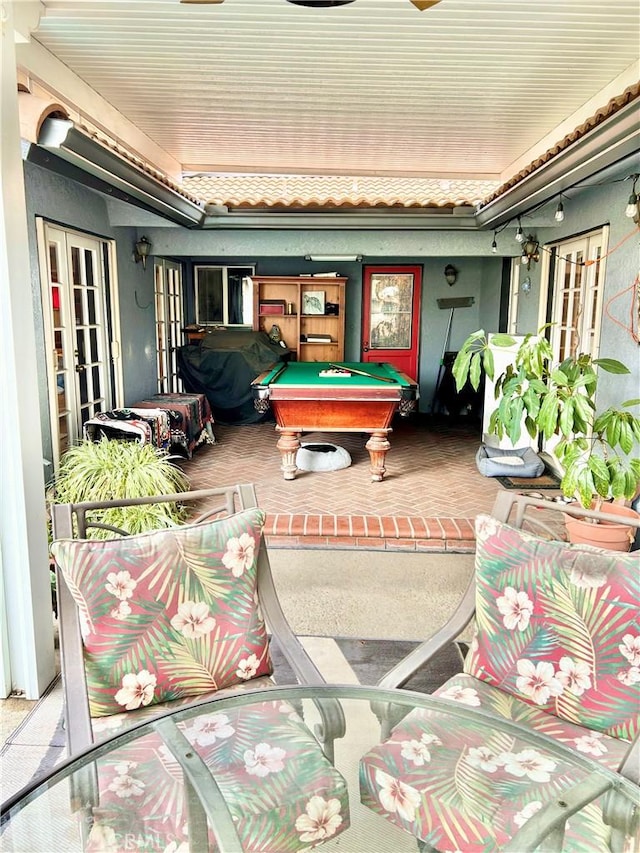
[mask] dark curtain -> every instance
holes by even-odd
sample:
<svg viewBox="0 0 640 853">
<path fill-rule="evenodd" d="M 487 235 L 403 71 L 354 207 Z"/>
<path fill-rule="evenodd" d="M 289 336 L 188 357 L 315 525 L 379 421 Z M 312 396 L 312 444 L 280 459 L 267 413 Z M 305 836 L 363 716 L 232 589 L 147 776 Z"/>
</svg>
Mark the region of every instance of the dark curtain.
<svg viewBox="0 0 640 853">
<path fill-rule="evenodd" d="M 228 302 L 229 324 L 236 324 L 241 325 L 243 321 L 242 279 L 244 277 L 240 274 L 228 272 Z"/>
</svg>

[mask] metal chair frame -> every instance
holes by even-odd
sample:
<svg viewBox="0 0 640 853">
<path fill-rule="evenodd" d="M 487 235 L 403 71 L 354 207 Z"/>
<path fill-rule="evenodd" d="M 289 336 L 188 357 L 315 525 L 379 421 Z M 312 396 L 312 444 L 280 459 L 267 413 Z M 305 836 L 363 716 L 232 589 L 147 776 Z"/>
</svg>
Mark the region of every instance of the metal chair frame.
<svg viewBox="0 0 640 853">
<path fill-rule="evenodd" d="M 612 850 L 622 850 L 626 833 L 636 832 L 640 819 L 640 807 L 632 808 L 627 798 L 616 796 L 615 785 L 597 780 L 591 784 L 583 782 L 562 793 L 558 801 L 549 803 L 528 821 L 512 840 L 509 849 L 523 853 L 537 849 L 542 842 L 544 851 L 561 851 L 564 837 L 564 825 L 571 815 L 601 795 L 605 795 L 603 811 L 605 821 L 612 826 Z M 557 532 L 542 511 L 620 523 L 640 528 L 640 516 L 637 520 L 585 508 L 576 505 L 530 497 L 516 492 L 503 491 L 498 494 L 491 515 L 499 521 L 554 539 Z M 455 640 L 474 618 L 476 594 L 475 575 L 470 582 L 454 612 L 443 626 L 418 646 L 387 673 L 378 683 L 378 687 L 393 688 L 403 687 L 413 674 L 430 661 L 437 653 Z M 640 786 L 640 732 L 635 737 L 617 771 L 620 777 Z M 388 737 L 397 720 L 390 720 L 380 705 L 375 710 L 381 722 L 383 739 Z M 427 852 L 431 848 L 422 844 L 419 849 Z"/>
<path fill-rule="evenodd" d="M 223 488 L 198 490 L 159 496 L 72 504 L 52 504 L 51 509 L 53 539 L 84 538 L 89 528 L 102 528 L 127 536 L 126 531 L 91 520 L 91 511 L 111 508 L 171 502 L 181 503 L 219 498 L 219 502 L 188 523 L 193 524 L 232 514 L 241 510 L 258 506 L 253 484 L 239 484 Z M 56 566 L 58 601 L 61 661 L 67 742 L 70 756 L 85 749 L 94 742 L 91 724 L 78 609 L 60 570 Z M 262 537 L 257 558 L 257 586 L 260 603 L 271 637 L 277 644 L 295 675 L 299 684 L 324 684 L 325 680 L 291 628 L 284 613 L 277 594 L 265 542 Z M 321 723 L 314 728 L 329 761 L 334 760 L 334 740 L 345 735 L 345 723 L 343 710 L 337 701 L 317 701 Z"/>
</svg>

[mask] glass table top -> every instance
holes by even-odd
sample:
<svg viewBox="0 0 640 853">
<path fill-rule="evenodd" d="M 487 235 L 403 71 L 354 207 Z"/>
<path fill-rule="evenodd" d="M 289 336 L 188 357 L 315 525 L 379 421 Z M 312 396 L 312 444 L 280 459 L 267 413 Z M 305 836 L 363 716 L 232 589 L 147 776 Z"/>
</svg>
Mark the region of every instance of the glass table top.
<svg viewBox="0 0 640 853">
<path fill-rule="evenodd" d="M 502 769 L 514 777 L 495 783 L 503 798 L 529 784 L 529 804 L 541 796 L 545 774 L 554 779 L 554 802 L 545 802 L 545 820 L 553 820 L 559 803 L 587 802 L 607 790 L 628 813 L 640 812 L 638 788 L 586 755 L 582 755 L 513 722 L 497 719 L 477 707 L 408 691 L 359 686 L 321 685 L 273 688 L 240 693 L 181 708 L 116 735 L 55 769 L 47 778 L 24 789 L 3 806 L 0 848 L 4 851 L 101 851 L 141 850 L 183 853 L 190 851 L 294 851 L 320 845 L 325 851 L 416 853 L 418 838 L 435 831 L 427 815 L 421 823 L 421 798 L 450 785 L 451 794 L 481 816 L 485 806 L 462 777 L 458 756 L 448 771 L 431 761 L 436 745 L 442 753 L 465 742 L 462 752 L 485 759 L 475 766 L 490 776 L 492 755 L 502 754 Z M 531 833 L 537 821 L 529 814 L 504 830 L 516 846 L 503 848 L 520 850 L 527 817 Z M 381 719 L 389 721 L 390 741 L 381 732 Z M 335 735 L 335 753 L 320 744 Z M 322 720 L 332 720 L 333 732 L 322 731 Z M 511 768 L 504 756 L 512 756 Z"/>
</svg>

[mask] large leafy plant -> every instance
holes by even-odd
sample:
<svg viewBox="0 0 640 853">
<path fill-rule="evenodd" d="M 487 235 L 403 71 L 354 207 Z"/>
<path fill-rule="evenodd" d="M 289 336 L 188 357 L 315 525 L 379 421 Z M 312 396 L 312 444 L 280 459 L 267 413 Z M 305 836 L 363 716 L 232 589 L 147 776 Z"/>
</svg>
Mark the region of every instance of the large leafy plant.
<svg viewBox="0 0 640 853">
<path fill-rule="evenodd" d="M 570 497 L 577 496 L 586 508 L 599 498 L 634 498 L 640 482 L 640 459 L 632 454 L 635 444 L 640 443 L 640 418 L 629 409 L 639 404 L 639 399 L 629 400 L 596 414 L 595 400 L 600 370 L 613 374 L 630 374 L 629 368 L 615 359 L 593 359 L 589 354 L 581 353 L 554 364 L 551 346 L 542 328 L 537 335 L 528 334 L 516 351 L 513 362 L 495 381 L 495 394 L 498 405 L 490 417 L 488 431 L 502 439 L 506 435 L 516 447 L 519 441 L 523 422 L 532 439 L 540 435 L 544 440 L 559 437 L 554 452 L 564 472 L 561 483 L 561 492 Z M 494 380 L 494 350 L 515 345 L 516 341 L 508 335 L 491 335 L 491 343 L 483 329 L 469 335 L 458 354 L 453 365 L 453 374 L 459 391 L 469 379 L 475 390 L 479 386 L 482 370 Z"/>
<path fill-rule="evenodd" d="M 100 501 L 171 494 L 187 490 L 189 485 L 186 475 L 168 459 L 168 455 L 149 444 L 141 444 L 135 441 L 102 440 L 98 442 L 85 441 L 69 448 L 63 456 L 49 496 L 51 503 L 77 503 L 87 501 Z M 124 529 L 133 534 L 173 526 L 185 519 L 185 510 L 173 502 L 92 511 L 90 520 Z M 89 528 L 88 535 L 92 538 L 109 538 L 114 534 L 99 528 Z"/>
</svg>

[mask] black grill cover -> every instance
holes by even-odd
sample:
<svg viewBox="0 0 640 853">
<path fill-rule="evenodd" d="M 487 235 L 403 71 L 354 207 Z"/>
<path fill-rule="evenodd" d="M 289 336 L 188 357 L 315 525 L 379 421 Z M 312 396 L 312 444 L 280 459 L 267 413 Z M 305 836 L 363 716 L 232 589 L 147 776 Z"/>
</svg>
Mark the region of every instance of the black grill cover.
<svg viewBox="0 0 640 853">
<path fill-rule="evenodd" d="M 260 414 L 255 410 L 250 384 L 257 376 L 275 363 L 288 359 L 288 352 L 278 345 L 272 343 L 265 332 L 220 330 L 208 333 L 199 343 L 178 348 L 178 371 L 187 392 L 204 393 L 211 406 L 215 422 L 225 425 L 258 423 L 272 418 L 270 414 Z"/>
</svg>

